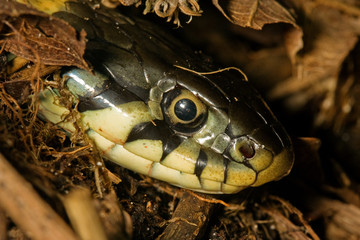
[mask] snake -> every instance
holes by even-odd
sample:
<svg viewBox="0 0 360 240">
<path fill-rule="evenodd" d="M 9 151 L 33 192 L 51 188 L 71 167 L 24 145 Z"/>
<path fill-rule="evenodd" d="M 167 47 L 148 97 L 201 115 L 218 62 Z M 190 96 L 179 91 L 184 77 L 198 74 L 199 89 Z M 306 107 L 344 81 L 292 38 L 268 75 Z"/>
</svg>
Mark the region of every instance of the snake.
<svg viewBox="0 0 360 240">
<path fill-rule="evenodd" d="M 294 153 L 291 139 L 284 128 L 271 111 L 260 95 L 238 71 L 213 71 L 216 69 L 206 56 L 193 50 L 185 44 L 155 24 L 144 19 L 127 16 L 117 11 L 101 7 L 96 9 L 86 2 L 66 2 L 66 10 L 57 12 L 52 15 L 65 20 L 78 31 L 84 29 L 87 34 L 87 43 L 84 57 L 92 66 L 93 72 L 74 67 L 65 67 L 61 74 L 66 81 L 66 87 L 77 100 L 76 108 L 80 115 L 81 127 L 104 158 L 128 169 L 185 189 L 212 194 L 233 194 L 249 187 L 256 187 L 274 180 L 278 180 L 290 172 L 294 161 Z M 58 89 L 48 88 L 39 95 L 39 116 L 43 119 L 58 125 L 70 133 L 75 131 L 72 123 L 66 120 L 66 116 L 71 111 L 60 103 Z"/>
</svg>

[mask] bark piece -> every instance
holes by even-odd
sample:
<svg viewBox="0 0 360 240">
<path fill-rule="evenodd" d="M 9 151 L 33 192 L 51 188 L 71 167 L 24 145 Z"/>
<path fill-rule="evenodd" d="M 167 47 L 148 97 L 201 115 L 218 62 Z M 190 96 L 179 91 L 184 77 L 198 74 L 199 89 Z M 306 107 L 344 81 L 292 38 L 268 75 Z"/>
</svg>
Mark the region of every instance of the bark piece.
<svg viewBox="0 0 360 240">
<path fill-rule="evenodd" d="M 163 240 L 166 239 L 182 239 L 186 240 L 197 239 L 201 239 L 203 233 L 211 216 L 211 213 L 215 205 L 215 204 L 209 202 L 202 199 L 196 197 L 188 192 L 185 192 L 180 200 L 178 205 L 171 219 L 169 224 L 164 231 L 158 238 Z"/>
</svg>

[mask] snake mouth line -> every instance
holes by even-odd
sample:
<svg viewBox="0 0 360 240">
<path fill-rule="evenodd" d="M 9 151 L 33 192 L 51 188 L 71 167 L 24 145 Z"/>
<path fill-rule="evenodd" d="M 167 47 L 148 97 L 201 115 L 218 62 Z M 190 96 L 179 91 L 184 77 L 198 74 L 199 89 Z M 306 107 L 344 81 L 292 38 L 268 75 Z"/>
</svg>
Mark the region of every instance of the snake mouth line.
<svg viewBox="0 0 360 240">
<path fill-rule="evenodd" d="M 201 173 L 196 174 L 196 166 L 194 161 L 192 169 L 186 172 L 187 168 L 179 170 L 173 162 L 162 162 L 160 151 L 157 153 L 151 153 L 147 156 L 146 152 L 141 156 L 128 150 L 128 146 L 113 143 L 92 130 L 88 130 L 88 134 L 95 143 L 97 147 L 101 149 L 106 157 L 124 167 L 134 171 L 169 183 L 173 185 L 201 192 L 215 194 L 230 194 L 238 192 L 248 187 L 261 185 L 272 180 L 277 179 L 287 174 L 289 169 L 292 165 L 292 161 L 288 161 L 290 152 L 286 150 L 275 156 L 271 165 L 267 168 L 257 173 L 241 164 L 232 162 L 225 164 L 225 161 L 218 162 L 219 158 L 209 158 L 205 164 Z M 183 166 L 187 163 L 182 159 L 172 158 Z M 148 148 L 151 149 L 151 142 L 149 142 L 144 149 Z M 279 168 L 283 168 L 281 175 L 277 175 Z M 141 141 L 138 145 L 146 146 Z M 205 175 L 202 174 L 205 168 Z M 154 154 L 158 156 L 158 158 L 154 157 Z M 149 155 L 151 159 L 147 158 Z"/>
<path fill-rule="evenodd" d="M 248 186 L 236 186 L 222 182 L 199 178 L 194 174 L 183 172 L 166 166 L 158 162 L 149 160 L 130 152 L 121 145 L 113 143 L 92 130 L 88 130 L 89 137 L 94 141 L 98 148 L 103 149 L 104 155 L 112 161 L 128 169 L 172 184 L 181 187 L 201 192 L 214 194 L 233 193 L 237 192 L 247 187 Z"/>
</svg>

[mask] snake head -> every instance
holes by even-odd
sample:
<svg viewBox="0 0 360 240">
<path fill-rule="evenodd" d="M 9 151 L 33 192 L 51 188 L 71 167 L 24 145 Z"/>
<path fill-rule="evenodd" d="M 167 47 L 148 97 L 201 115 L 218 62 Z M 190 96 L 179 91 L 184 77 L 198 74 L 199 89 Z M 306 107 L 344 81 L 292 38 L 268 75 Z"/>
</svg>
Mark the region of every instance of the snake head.
<svg viewBox="0 0 360 240">
<path fill-rule="evenodd" d="M 173 184 L 187 187 L 199 191 L 214 193 L 233 193 L 251 186 L 259 186 L 270 181 L 277 180 L 289 173 L 294 161 L 294 155 L 291 140 L 285 130 L 258 93 L 248 82 L 238 78 L 239 74 L 225 72 L 212 75 L 203 75 L 179 70 L 175 75 L 164 80 L 169 87 L 160 94 L 154 94 L 161 97 L 157 101 L 161 102 L 161 110 L 165 124 L 158 129 L 168 137 L 162 139 L 164 145 L 160 163 L 167 167 L 174 168 L 182 174 L 193 174 L 198 178 L 191 181 L 180 178 Z M 159 85 L 166 84 L 160 81 Z"/>
<path fill-rule="evenodd" d="M 94 74 L 78 69 L 67 69 L 63 74 L 68 88 L 78 100 L 77 108 L 81 113 L 82 127 L 106 158 L 126 168 L 181 187 L 208 193 L 236 193 L 247 187 L 258 186 L 270 181 L 277 180 L 289 173 L 294 161 L 294 156 L 291 141 L 284 129 L 257 92 L 239 74 L 225 71 L 209 75 L 177 68 L 175 64 L 202 71 L 208 71 L 209 67 L 192 51 L 181 43 L 153 25 L 142 20 L 134 21 L 118 13 L 98 9 L 95 13 L 92 8 L 74 2 L 68 4 L 68 11 L 56 14 L 65 19 L 75 26 L 86 29 L 88 39 L 85 57 L 94 68 Z M 71 132 L 71 127 L 63 118 L 69 111 L 60 106 L 56 100 L 56 91 L 45 91 L 40 97 L 39 112 L 43 118 L 58 124 Z"/>
<path fill-rule="evenodd" d="M 78 108 L 81 112 L 83 127 L 105 157 L 129 169 L 181 187 L 208 193 L 223 194 L 236 193 L 248 187 L 259 186 L 270 181 L 277 180 L 288 174 L 293 164 L 294 156 L 290 138 L 258 93 L 246 81 L 237 79 L 237 74 L 224 73 L 208 76 L 177 70 L 160 80 L 150 89 L 146 100 L 141 99 L 130 91 L 117 84 L 115 75 L 92 74 L 80 69 L 74 69 L 65 73 L 69 90 L 79 99 Z M 65 116 L 64 112 L 58 112 L 59 106 L 51 106 L 55 101 L 48 93 L 41 100 L 40 113 L 53 122 L 63 122 L 61 118 L 54 120 L 53 116 Z"/>
</svg>

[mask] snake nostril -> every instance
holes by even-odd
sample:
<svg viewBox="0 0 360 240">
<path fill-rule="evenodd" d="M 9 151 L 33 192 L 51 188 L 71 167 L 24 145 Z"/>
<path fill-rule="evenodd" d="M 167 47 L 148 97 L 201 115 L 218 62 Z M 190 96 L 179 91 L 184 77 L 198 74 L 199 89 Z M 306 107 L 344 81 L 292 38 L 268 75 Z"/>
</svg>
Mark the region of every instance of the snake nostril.
<svg viewBox="0 0 360 240">
<path fill-rule="evenodd" d="M 240 153 L 246 158 L 249 159 L 253 157 L 254 157 L 255 153 L 255 148 L 253 143 L 252 142 L 248 142 L 248 143 L 241 145 L 239 148 Z"/>
</svg>

